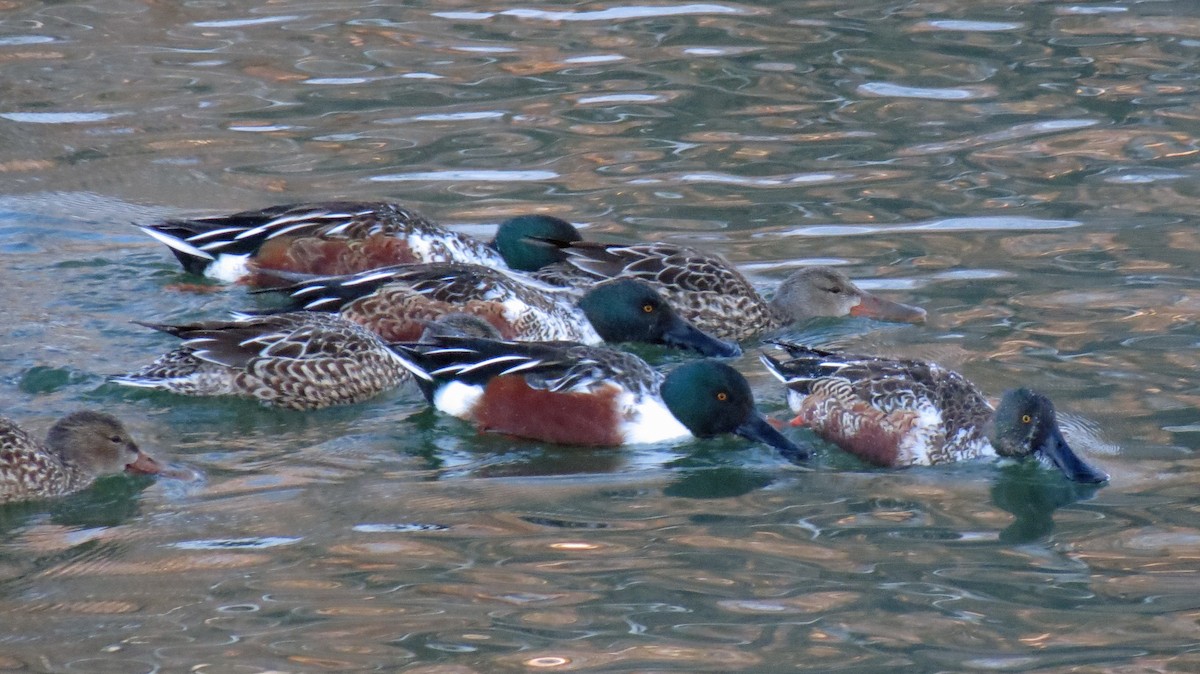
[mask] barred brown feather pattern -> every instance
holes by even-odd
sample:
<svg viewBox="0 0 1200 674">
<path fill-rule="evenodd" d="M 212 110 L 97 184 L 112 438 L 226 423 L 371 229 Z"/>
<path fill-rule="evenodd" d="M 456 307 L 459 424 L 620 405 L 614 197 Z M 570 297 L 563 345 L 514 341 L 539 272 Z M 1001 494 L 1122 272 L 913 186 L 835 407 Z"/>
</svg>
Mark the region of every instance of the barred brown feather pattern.
<svg viewBox="0 0 1200 674">
<path fill-rule="evenodd" d="M 731 264 L 719 255 L 679 245 L 658 243 L 625 246 L 587 242 L 572 242 L 567 249 L 567 263 L 597 278 L 631 277 L 648 282 L 661 292 L 677 313 L 700 329 L 720 339 L 743 341 L 763 330 L 783 325 L 785 321 L 771 310 L 767 302 L 748 280 Z"/>
<path fill-rule="evenodd" d="M 9 419 L 0 417 L 0 503 L 31 498 L 61 495 L 80 489 L 92 481 L 91 476 L 86 475 L 38 440 L 31 436 Z"/>
<path fill-rule="evenodd" d="M 782 361 L 765 356 L 764 363 L 787 384 L 790 405 L 797 413 L 797 422 L 809 427 L 819 435 L 867 461 L 885 466 L 931 465 L 978 457 L 991 449 L 984 431 L 994 411 L 980 391 L 959 374 L 930 363 L 831 353 L 792 344 L 779 344 L 794 358 Z"/>
<path fill-rule="evenodd" d="M 743 341 L 766 329 L 780 325 L 767 304 L 757 293 L 753 296 L 719 293 L 682 291 L 670 286 L 664 286 L 659 288 L 668 302 L 678 314 L 701 330 L 719 339 Z"/>
<path fill-rule="evenodd" d="M 517 278 L 510 274 L 479 265 L 438 264 L 434 265 L 404 265 L 357 275 L 315 280 L 295 286 L 291 293 L 300 304 L 327 310 L 338 309 L 343 317 L 366 327 L 388 341 L 413 341 L 421 332 L 425 321 L 453 312 L 463 312 L 480 316 L 497 328 L 506 340 L 559 340 L 598 343 L 600 339 L 576 305 L 579 293 Z"/>
<path fill-rule="evenodd" d="M 119 383 L 166 390 L 185 395 L 238 395 L 254 398 L 267 404 L 298 409 L 310 409 L 361 401 L 397 386 L 408 378 L 408 372 L 388 347 L 375 334 L 338 316 L 312 312 L 295 312 L 236 321 L 199 323 L 187 326 L 154 326 L 186 339 L 182 346 L 135 373 L 114 379 Z"/>
</svg>

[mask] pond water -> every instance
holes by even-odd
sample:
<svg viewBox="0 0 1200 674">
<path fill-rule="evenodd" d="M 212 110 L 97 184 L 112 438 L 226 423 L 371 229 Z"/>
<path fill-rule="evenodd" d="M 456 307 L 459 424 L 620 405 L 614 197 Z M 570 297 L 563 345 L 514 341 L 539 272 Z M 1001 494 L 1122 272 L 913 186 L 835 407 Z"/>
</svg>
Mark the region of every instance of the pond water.
<svg viewBox="0 0 1200 674">
<path fill-rule="evenodd" d="M 122 0 L 71 3 L 0 0 L 0 282 L 5 318 L 0 350 L 0 406 L 38 434 L 66 411 L 97 406 L 122 416 L 145 448 L 205 475 L 194 483 L 110 478 L 72 499 L 0 508 L 0 670 L 51 672 L 661 672 L 877 671 L 1151 672 L 1200 670 L 1200 460 L 1198 157 L 1200 12 L 1194 3 L 992 1 L 697 3 L 265 2 Z M 664 240 L 715 249 L 767 288 L 797 265 L 836 263 L 870 290 L 929 309 L 927 326 L 820 320 L 792 327 L 791 336 L 818 345 L 934 360 L 961 371 L 992 395 L 1021 384 L 1052 396 L 1074 447 L 1113 476 L 1101 489 L 1075 487 L 1037 467 L 984 463 L 891 472 L 869 469 L 798 428 L 786 432 L 818 450 L 809 471 L 734 439 L 594 452 L 484 435 L 427 409 L 410 389 L 365 404 L 305 414 L 271 410 L 246 401 L 191 399 L 117 388 L 103 377 L 137 368 L 174 344 L 130 321 L 214 318 L 262 303 L 239 288 L 194 292 L 168 252 L 129 223 L 333 198 L 397 200 L 464 232 L 486 236 L 500 219 L 534 210 L 566 217 L 599 241 Z M 784 393 L 748 352 L 736 365 L 749 376 L 765 411 L 785 416 Z"/>
</svg>

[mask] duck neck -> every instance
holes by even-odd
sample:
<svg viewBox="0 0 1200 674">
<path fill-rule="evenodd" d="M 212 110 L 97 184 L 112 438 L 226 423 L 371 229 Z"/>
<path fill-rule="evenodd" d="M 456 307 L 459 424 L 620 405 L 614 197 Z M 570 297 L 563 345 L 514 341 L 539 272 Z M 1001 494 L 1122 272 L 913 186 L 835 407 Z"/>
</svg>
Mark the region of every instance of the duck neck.
<svg viewBox="0 0 1200 674">
<path fill-rule="evenodd" d="M 762 301 L 761 305 L 770 325 L 768 329 L 775 329 L 789 325 L 796 320 L 782 307 L 777 296 L 768 300 Z"/>
</svg>

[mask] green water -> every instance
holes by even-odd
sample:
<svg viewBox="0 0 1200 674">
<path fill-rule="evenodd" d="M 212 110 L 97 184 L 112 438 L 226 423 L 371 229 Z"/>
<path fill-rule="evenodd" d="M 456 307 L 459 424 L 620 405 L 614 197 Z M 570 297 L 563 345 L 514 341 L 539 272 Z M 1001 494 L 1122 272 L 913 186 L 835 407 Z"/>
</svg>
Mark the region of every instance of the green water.
<svg viewBox="0 0 1200 674">
<path fill-rule="evenodd" d="M 1200 13 L 1191 3 L 879 2 L 585 4 L 116 2 L 63 3 L 0 1 L 0 406 L 37 433 L 76 407 L 101 407 L 124 418 L 144 448 L 205 475 L 194 482 L 111 479 L 67 500 L 0 508 L 0 670 L 51 672 L 664 672 L 888 671 L 1151 672 L 1200 670 L 1198 387 L 1197 185 Z M 870 470 L 797 428 L 786 432 L 817 449 L 811 472 L 736 439 L 590 452 L 486 435 L 426 409 L 416 391 L 402 390 L 366 404 L 305 414 L 265 409 L 246 401 L 189 399 L 112 387 L 103 376 L 137 368 L 174 344 L 130 321 L 212 318 L 262 302 L 238 288 L 198 292 L 164 248 L 129 223 L 331 198 L 398 200 L 460 230 L 483 236 L 508 215 L 538 210 L 571 219 L 593 240 L 668 240 L 720 251 L 766 288 L 801 264 L 836 263 L 868 289 L 930 310 L 928 326 L 821 320 L 793 327 L 792 336 L 819 345 L 934 360 L 961 371 L 992 395 L 1021 384 L 1051 395 L 1073 447 L 1113 476 L 1101 490 L 1070 485 L 1041 469 L 983 463 L 892 472 Z M 750 378 L 764 411 L 785 415 L 784 392 L 749 352 L 735 363 Z"/>
</svg>

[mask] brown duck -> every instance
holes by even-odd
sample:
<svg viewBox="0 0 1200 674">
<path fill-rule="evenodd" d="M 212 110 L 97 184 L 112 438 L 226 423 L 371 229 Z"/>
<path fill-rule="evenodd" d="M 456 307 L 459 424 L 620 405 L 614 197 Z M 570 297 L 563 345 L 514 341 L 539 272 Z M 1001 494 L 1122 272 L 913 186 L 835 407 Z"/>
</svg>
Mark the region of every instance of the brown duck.
<svg viewBox="0 0 1200 674">
<path fill-rule="evenodd" d="M 110 415 L 93 411 L 78 411 L 62 418 L 51 427 L 44 442 L 36 440 L 10 419 L 0 417 L 0 503 L 65 495 L 87 488 L 97 477 L 120 472 L 155 474 L 163 471 L 163 465 L 140 450 L 120 421 Z"/>
</svg>

